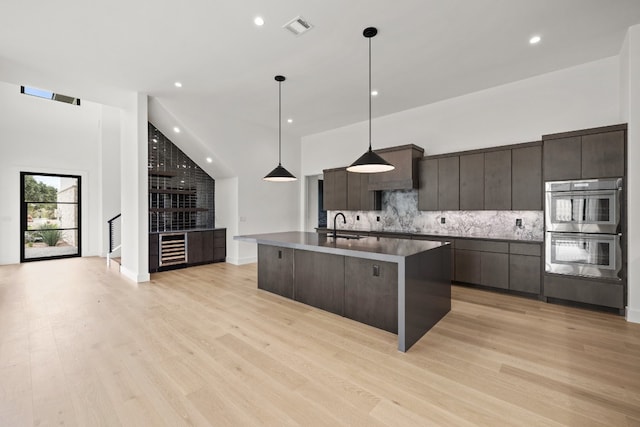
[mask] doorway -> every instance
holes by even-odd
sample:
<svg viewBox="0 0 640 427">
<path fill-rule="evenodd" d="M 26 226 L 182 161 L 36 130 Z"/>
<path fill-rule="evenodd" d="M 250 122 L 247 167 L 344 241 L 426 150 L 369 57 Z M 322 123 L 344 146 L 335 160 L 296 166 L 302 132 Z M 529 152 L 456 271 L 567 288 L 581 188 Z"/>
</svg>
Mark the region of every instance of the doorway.
<svg viewBox="0 0 640 427">
<path fill-rule="evenodd" d="M 81 256 L 81 180 L 81 176 L 26 172 L 20 172 L 21 213 L 20 222 L 21 249 L 20 262 L 26 262 L 62 258 L 77 257 Z"/>
</svg>

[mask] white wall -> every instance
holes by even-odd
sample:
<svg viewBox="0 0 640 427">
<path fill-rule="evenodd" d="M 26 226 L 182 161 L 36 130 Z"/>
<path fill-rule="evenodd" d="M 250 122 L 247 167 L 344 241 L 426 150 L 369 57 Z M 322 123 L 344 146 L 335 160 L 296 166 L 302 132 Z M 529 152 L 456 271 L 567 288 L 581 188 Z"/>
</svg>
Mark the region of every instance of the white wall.
<svg viewBox="0 0 640 427">
<path fill-rule="evenodd" d="M 640 163 L 640 81 L 638 77 L 640 73 L 640 24 L 629 28 L 621 53 L 621 87 L 626 93 L 621 99 L 621 110 L 624 118 L 628 123 L 627 182 L 628 214 L 628 250 L 627 254 L 628 270 L 628 293 L 627 320 L 640 323 L 640 227 L 635 220 L 640 217 L 640 168 L 637 167 Z"/>
<path fill-rule="evenodd" d="M 108 229 L 106 225 L 108 220 L 121 213 L 120 142 L 120 111 L 119 109 L 103 105 L 100 127 L 101 165 L 100 163 L 101 188 L 102 192 L 101 203 L 101 210 L 102 238 L 104 243 L 101 247 L 101 256 L 106 256 L 108 249 Z"/>
<path fill-rule="evenodd" d="M 20 184 L 19 171 L 71 174 L 80 175 L 82 180 L 82 256 L 89 256 L 101 254 L 102 236 L 101 222 L 100 135 L 101 106 L 84 100 L 81 106 L 77 106 L 21 94 L 19 86 L 0 82 L 0 198 L 2 205 L 0 211 L 0 264 L 18 263 L 20 251 Z"/>
<path fill-rule="evenodd" d="M 619 98 L 619 61 L 617 56 L 601 60 L 436 103 L 375 119 L 372 125 L 373 149 L 412 143 L 425 148 L 425 155 L 429 155 L 539 140 L 545 134 L 620 123 Z M 302 174 L 309 175 L 321 173 L 324 168 L 347 166 L 367 149 L 367 121 L 302 138 Z M 375 112 L 375 102 L 384 102 L 383 97 L 375 101 L 373 108 Z"/>
</svg>

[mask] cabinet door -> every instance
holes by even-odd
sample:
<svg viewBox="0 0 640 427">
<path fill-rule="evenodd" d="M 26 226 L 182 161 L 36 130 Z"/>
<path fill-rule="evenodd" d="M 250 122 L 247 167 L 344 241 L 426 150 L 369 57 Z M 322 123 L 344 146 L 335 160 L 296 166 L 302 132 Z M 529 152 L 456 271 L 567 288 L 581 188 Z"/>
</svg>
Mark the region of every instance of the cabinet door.
<svg viewBox="0 0 640 427">
<path fill-rule="evenodd" d="M 512 183 L 511 187 L 512 195 L 512 210 L 542 210 L 542 146 L 534 146 L 532 147 L 518 148 L 512 150 Z"/>
<path fill-rule="evenodd" d="M 489 210 L 511 210 L 511 150 L 502 150 L 500 151 L 488 152 L 484 154 L 484 168 L 485 172 L 484 181 L 484 209 Z"/>
<path fill-rule="evenodd" d="M 460 210 L 482 210 L 484 207 L 484 196 L 485 176 L 484 153 L 478 153 L 480 154 L 460 155 L 460 195 L 460 204 L 459 206 Z"/>
<path fill-rule="evenodd" d="M 334 192 L 335 175 L 332 171 L 324 170 L 323 173 L 323 210 L 334 210 L 335 203 Z"/>
<path fill-rule="evenodd" d="M 487 286 L 505 289 L 509 289 L 509 255 L 505 253 L 481 252 L 481 279 L 480 284 Z"/>
<path fill-rule="evenodd" d="M 419 161 L 419 179 L 418 202 L 418 209 L 422 211 L 438 211 L 438 159 L 424 159 Z"/>
<path fill-rule="evenodd" d="M 301 302 L 336 314 L 343 315 L 344 311 L 344 257 L 337 255 L 300 250 L 294 250 L 295 271 L 294 286 L 294 299 Z"/>
<path fill-rule="evenodd" d="M 347 209 L 347 196 L 348 192 L 347 179 L 347 173 L 346 169 L 343 169 L 334 171 L 334 186 L 333 190 L 334 194 L 333 197 L 334 205 L 333 210 L 342 210 Z"/>
<path fill-rule="evenodd" d="M 203 246 L 203 232 L 187 232 L 187 264 L 197 264 L 202 263 L 204 259 Z"/>
<path fill-rule="evenodd" d="M 149 234 L 149 272 L 156 272 L 159 267 L 159 235 L 155 233 L 153 234 Z"/>
<path fill-rule="evenodd" d="M 214 260 L 214 231 L 201 231 L 202 239 L 202 263 L 212 263 Z"/>
<path fill-rule="evenodd" d="M 543 161 L 544 181 L 560 180 L 580 179 L 582 175 L 581 170 L 581 162 L 582 150 L 581 137 L 578 136 L 544 141 L 543 146 Z"/>
<path fill-rule="evenodd" d="M 616 131 L 582 136 L 582 178 L 624 177 L 624 147 L 625 131 Z"/>
<path fill-rule="evenodd" d="M 359 173 L 347 172 L 347 210 L 361 210 L 361 176 L 366 174 Z"/>
<path fill-rule="evenodd" d="M 540 294 L 541 284 L 541 277 L 540 273 L 541 267 L 541 258 L 536 256 L 517 255 L 511 254 L 509 257 L 509 289 L 536 294 Z"/>
<path fill-rule="evenodd" d="M 344 315 L 349 318 L 390 332 L 397 333 L 398 317 L 398 269 L 396 263 L 383 262 L 357 258 L 345 257 L 345 280 Z"/>
<path fill-rule="evenodd" d="M 459 199 L 459 156 L 452 156 L 438 159 L 438 210 L 460 210 Z"/>
<path fill-rule="evenodd" d="M 294 250 L 290 248 L 258 244 L 258 288 L 264 290 L 292 299 L 293 299 L 293 287 L 294 279 L 293 274 Z"/>
<path fill-rule="evenodd" d="M 213 262 L 224 262 L 226 258 L 226 229 L 219 229 L 213 231 Z"/>
<path fill-rule="evenodd" d="M 481 283 L 481 252 L 455 249 L 454 251 L 455 255 L 455 281 L 477 284 Z"/>
</svg>

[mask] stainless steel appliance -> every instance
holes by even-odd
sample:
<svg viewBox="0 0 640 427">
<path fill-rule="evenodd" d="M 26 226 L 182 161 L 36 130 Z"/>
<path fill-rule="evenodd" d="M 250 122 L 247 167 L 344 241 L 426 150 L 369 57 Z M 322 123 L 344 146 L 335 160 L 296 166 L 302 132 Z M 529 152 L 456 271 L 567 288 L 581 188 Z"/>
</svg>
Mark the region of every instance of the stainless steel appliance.
<svg viewBox="0 0 640 427">
<path fill-rule="evenodd" d="M 545 270 L 550 273 L 603 278 L 620 280 L 622 267 L 621 222 L 621 200 L 622 178 L 592 179 L 588 180 L 547 182 L 545 186 L 546 194 L 545 217 L 546 232 L 545 245 Z"/>
<path fill-rule="evenodd" d="M 547 182 L 545 186 L 546 190 L 546 223 L 547 231 L 602 233 L 614 234 L 620 232 L 620 195 L 622 188 L 622 179 L 617 177 L 612 179 L 595 179 L 575 181 L 565 181 Z"/>
</svg>

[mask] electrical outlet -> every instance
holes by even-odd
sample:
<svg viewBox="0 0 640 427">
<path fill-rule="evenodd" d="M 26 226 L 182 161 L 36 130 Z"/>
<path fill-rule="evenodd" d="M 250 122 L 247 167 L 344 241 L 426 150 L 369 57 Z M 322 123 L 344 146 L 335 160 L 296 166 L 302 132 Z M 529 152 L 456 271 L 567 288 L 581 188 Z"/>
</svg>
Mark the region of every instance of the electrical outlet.
<svg viewBox="0 0 640 427">
<path fill-rule="evenodd" d="M 445 217 L 441 217 L 440 222 L 442 223 L 440 224 L 445 224 L 446 222 L 446 221 Z"/>
<path fill-rule="evenodd" d="M 376 219 L 377 222 L 381 221 L 380 220 L 380 216 L 377 216 Z"/>
<path fill-rule="evenodd" d="M 518 218 L 517 220 L 516 218 L 516 226 L 518 227 L 522 227 L 522 219 Z"/>
<path fill-rule="evenodd" d="M 360 220 L 360 216 L 358 214 L 356 217 L 357 222 L 358 221 Z"/>
</svg>

